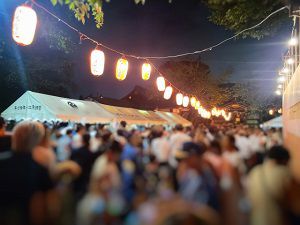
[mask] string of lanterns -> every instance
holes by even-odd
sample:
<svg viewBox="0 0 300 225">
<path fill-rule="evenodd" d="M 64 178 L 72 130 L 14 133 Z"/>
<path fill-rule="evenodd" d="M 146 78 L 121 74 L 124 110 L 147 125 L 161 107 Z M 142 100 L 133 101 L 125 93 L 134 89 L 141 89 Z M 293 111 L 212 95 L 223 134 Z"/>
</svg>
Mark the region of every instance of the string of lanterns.
<svg viewBox="0 0 300 225">
<path fill-rule="evenodd" d="M 173 87 L 178 90 L 176 97 L 176 102 L 178 106 L 188 107 L 190 105 L 197 110 L 200 116 L 206 119 L 210 119 L 213 116 L 222 116 L 228 122 L 231 118 L 231 113 L 226 113 L 225 110 L 219 110 L 215 108 L 211 111 L 206 110 L 195 96 L 190 97 L 190 95 L 186 94 L 169 82 L 149 60 L 143 64 L 141 70 L 142 79 L 146 81 L 150 79 L 152 71 L 152 66 L 157 71 L 159 75 L 156 80 L 156 83 L 158 91 L 163 92 L 163 99 L 170 100 L 174 92 Z M 22 46 L 30 45 L 33 41 L 35 34 L 37 23 L 37 14 L 29 5 L 23 5 L 17 7 L 14 14 L 12 26 L 12 36 L 14 41 L 18 44 Z M 98 48 L 103 45 L 93 40 L 97 45 L 95 49 L 90 52 L 90 70 L 92 75 L 97 76 L 103 75 L 105 64 L 105 55 L 103 51 Z M 123 55 L 117 62 L 115 75 L 118 80 L 122 81 L 126 79 L 129 66 L 129 62 Z M 92 40 L 87 36 L 81 33 L 80 33 L 80 38 Z M 80 32 L 69 25 L 65 21 L 59 20 L 65 24 L 78 32 Z M 39 6 L 36 2 L 31 2 L 36 5 Z M 48 11 L 52 15 L 58 18 L 58 17 Z M 166 85 L 166 80 L 170 84 Z M 110 49 L 111 50 L 118 53 L 117 51 Z"/>
</svg>

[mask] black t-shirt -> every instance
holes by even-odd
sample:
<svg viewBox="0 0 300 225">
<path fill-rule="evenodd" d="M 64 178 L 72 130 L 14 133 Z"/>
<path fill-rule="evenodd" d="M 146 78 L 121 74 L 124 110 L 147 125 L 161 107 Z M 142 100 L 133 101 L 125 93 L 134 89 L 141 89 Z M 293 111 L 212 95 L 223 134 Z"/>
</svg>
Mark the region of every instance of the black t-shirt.
<svg viewBox="0 0 300 225">
<path fill-rule="evenodd" d="M 5 136 L 1 136 L 0 139 L 0 153 L 3 152 L 10 151 L 11 147 L 11 136 L 9 135 L 3 135 Z"/>
<path fill-rule="evenodd" d="M 89 183 L 91 171 L 94 163 L 97 158 L 103 153 L 99 151 L 95 152 L 91 152 L 88 147 L 84 146 L 73 152 L 71 156 L 71 160 L 76 161 L 74 162 L 78 163 L 81 168 L 81 173 L 79 177 L 74 181 L 74 190 L 80 198 L 87 190 L 87 187 Z"/>
<path fill-rule="evenodd" d="M 12 212 L 16 213 L 25 222 L 21 224 L 26 224 L 28 221 L 28 210 L 29 204 L 31 199 L 34 194 L 41 191 L 44 192 L 51 189 L 53 185 L 48 172 L 45 168 L 36 163 L 32 158 L 31 154 L 27 153 L 15 153 L 11 151 L 9 152 L 5 152 L 0 154 L 0 211 L 2 212 L 0 218 L 0 222 L 5 217 L 5 213 L 8 214 Z"/>
</svg>

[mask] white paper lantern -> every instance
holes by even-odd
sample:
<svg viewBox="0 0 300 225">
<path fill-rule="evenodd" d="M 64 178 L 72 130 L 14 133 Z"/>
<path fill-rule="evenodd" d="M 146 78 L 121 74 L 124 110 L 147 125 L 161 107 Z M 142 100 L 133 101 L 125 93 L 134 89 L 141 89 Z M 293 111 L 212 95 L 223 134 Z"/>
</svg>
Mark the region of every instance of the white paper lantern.
<svg viewBox="0 0 300 225">
<path fill-rule="evenodd" d="M 103 52 L 97 49 L 96 49 L 91 52 L 90 61 L 90 63 L 91 73 L 96 76 L 99 76 L 103 74 L 104 70 L 105 61 L 105 57 Z"/>
<path fill-rule="evenodd" d="M 184 96 L 183 101 L 183 107 L 188 107 L 189 103 L 190 100 L 188 96 Z"/>
<path fill-rule="evenodd" d="M 179 92 L 176 96 L 176 101 L 177 105 L 182 105 L 183 101 L 183 95 L 180 93 Z"/>
<path fill-rule="evenodd" d="M 158 77 L 156 81 L 157 87 L 159 91 L 165 91 L 166 85 L 165 86 L 165 81 L 164 77 L 160 76 L 161 77 Z"/>
<path fill-rule="evenodd" d="M 164 99 L 169 100 L 170 99 L 172 95 L 173 89 L 171 86 L 167 86 L 164 93 Z"/>
<path fill-rule="evenodd" d="M 12 26 L 12 36 L 14 41 L 18 44 L 23 46 L 30 45 L 34 39 L 37 22 L 37 17 L 36 13 L 31 7 L 25 6 L 21 6 L 17 7 L 14 13 L 13 21 Z"/>
</svg>

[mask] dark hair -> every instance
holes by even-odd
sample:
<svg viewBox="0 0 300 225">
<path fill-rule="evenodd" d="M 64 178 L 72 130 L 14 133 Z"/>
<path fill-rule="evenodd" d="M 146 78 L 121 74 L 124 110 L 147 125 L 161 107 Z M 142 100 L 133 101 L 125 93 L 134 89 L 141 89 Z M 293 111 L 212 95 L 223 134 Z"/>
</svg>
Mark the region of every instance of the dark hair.
<svg viewBox="0 0 300 225">
<path fill-rule="evenodd" d="M 6 123 L 3 117 L 0 117 L 0 129 L 2 129 L 5 125 Z"/>
<path fill-rule="evenodd" d="M 290 157 L 289 153 L 286 148 L 285 148 L 282 146 L 275 146 L 271 147 L 267 155 L 269 156 L 267 157 L 276 161 L 276 163 L 281 164 L 285 164 L 289 161 Z"/>
<path fill-rule="evenodd" d="M 181 124 L 177 124 L 175 127 L 175 130 L 178 131 L 183 131 L 184 128 L 183 127 Z"/>
<path fill-rule="evenodd" d="M 179 214 L 175 214 L 168 217 L 160 224 L 163 225 L 187 225 L 185 224 L 192 225 L 207 225 L 208 223 L 202 219 L 202 218 L 195 215 L 191 213 L 177 213 Z"/>
<path fill-rule="evenodd" d="M 210 149 L 214 149 L 213 153 L 214 152 L 216 154 L 221 155 L 222 151 L 221 150 L 221 146 L 219 142 L 220 141 L 214 140 L 210 143 Z"/>
<path fill-rule="evenodd" d="M 84 126 L 80 125 L 79 124 L 76 130 L 77 133 L 83 129 L 84 129 Z"/>
<path fill-rule="evenodd" d="M 89 146 L 90 142 L 90 134 L 86 133 L 87 134 L 84 134 L 82 138 L 83 142 L 84 147 L 85 146 Z"/>
<path fill-rule="evenodd" d="M 72 129 L 69 129 L 66 131 L 66 135 L 68 135 L 72 134 L 73 130 L 72 132 Z"/>
<path fill-rule="evenodd" d="M 122 145 L 118 142 L 114 140 L 114 141 L 111 142 L 108 147 L 109 151 L 113 153 L 120 154 L 122 151 Z"/>
<path fill-rule="evenodd" d="M 126 128 L 127 124 L 127 122 L 125 121 L 121 121 L 120 123 L 123 128 Z"/>
</svg>

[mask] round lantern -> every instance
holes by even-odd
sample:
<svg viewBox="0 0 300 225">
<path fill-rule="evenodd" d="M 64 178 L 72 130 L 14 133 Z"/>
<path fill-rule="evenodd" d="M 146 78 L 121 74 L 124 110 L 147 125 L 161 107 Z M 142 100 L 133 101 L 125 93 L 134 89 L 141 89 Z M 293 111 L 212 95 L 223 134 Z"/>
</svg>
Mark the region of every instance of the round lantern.
<svg viewBox="0 0 300 225">
<path fill-rule="evenodd" d="M 197 101 L 195 97 L 192 97 L 190 101 L 191 101 L 191 106 L 194 107 L 196 106 L 196 101 Z"/>
<path fill-rule="evenodd" d="M 151 65 L 148 63 L 144 63 L 142 66 L 142 79 L 145 80 L 149 80 L 151 73 Z"/>
<path fill-rule="evenodd" d="M 125 59 L 124 58 L 120 58 L 117 63 L 116 70 L 116 77 L 117 79 L 122 81 L 123 80 L 126 78 L 128 70 L 128 61 Z"/>
<path fill-rule="evenodd" d="M 183 101 L 183 95 L 180 93 L 179 92 L 176 96 L 176 101 L 177 105 L 182 105 Z"/>
<path fill-rule="evenodd" d="M 21 6 L 17 7 L 14 13 L 13 21 L 12 26 L 12 36 L 14 41 L 18 44 L 23 46 L 30 45 L 34 39 L 37 22 L 37 17 L 36 13 L 31 7 L 25 6 Z"/>
<path fill-rule="evenodd" d="M 172 95 L 173 89 L 171 86 L 167 86 L 164 93 L 164 99 L 169 100 L 170 99 Z"/>
<path fill-rule="evenodd" d="M 159 91 L 165 91 L 166 85 L 165 86 L 165 81 L 164 77 L 160 76 L 161 77 L 158 77 L 156 81 L 157 87 Z"/>
<path fill-rule="evenodd" d="M 187 107 L 189 104 L 189 97 L 188 96 L 184 96 L 183 101 L 183 107 Z"/>
<path fill-rule="evenodd" d="M 97 49 L 96 49 L 91 52 L 90 61 L 90 65 L 91 73 L 96 76 L 98 76 L 102 75 L 104 71 L 105 57 L 103 51 L 101 51 Z"/>
</svg>

